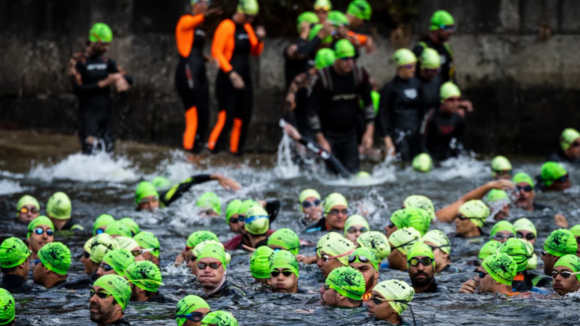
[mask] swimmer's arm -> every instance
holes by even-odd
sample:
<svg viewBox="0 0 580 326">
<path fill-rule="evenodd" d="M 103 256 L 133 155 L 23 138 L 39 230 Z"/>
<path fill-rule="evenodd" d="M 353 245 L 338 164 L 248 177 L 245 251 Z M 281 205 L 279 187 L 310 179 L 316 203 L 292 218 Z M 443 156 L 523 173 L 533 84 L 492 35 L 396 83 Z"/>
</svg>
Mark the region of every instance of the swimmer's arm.
<svg viewBox="0 0 580 326">
<path fill-rule="evenodd" d="M 214 180 L 218 181 L 226 190 L 238 190 L 242 188 L 238 183 L 233 180 L 219 174 L 201 174 L 199 175 L 195 175 L 185 180 L 179 184 L 173 187 L 161 196 L 161 200 L 165 206 L 169 206 L 173 202 L 180 198 L 195 185 L 203 183 Z"/>
</svg>

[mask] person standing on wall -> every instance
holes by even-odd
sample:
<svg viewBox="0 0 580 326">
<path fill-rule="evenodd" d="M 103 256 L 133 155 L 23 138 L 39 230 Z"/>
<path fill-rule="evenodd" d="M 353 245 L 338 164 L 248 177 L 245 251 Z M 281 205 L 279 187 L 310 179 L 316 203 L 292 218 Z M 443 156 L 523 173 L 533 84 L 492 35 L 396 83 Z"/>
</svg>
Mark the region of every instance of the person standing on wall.
<svg viewBox="0 0 580 326">
<path fill-rule="evenodd" d="M 222 13 L 220 8 L 209 8 L 212 2 L 205 0 L 191 0 L 191 12 L 181 17 L 176 26 L 176 44 L 180 57 L 175 76 L 175 83 L 177 91 L 183 101 L 185 108 L 185 117 L 186 127 L 183 138 L 183 149 L 197 155 L 202 151 L 205 144 L 209 122 L 209 88 L 205 63 L 216 60 L 203 54 L 205 42 L 205 32 L 200 26 L 210 15 Z"/>
<path fill-rule="evenodd" d="M 259 6 L 257 0 L 239 0 L 236 12 L 232 18 L 222 21 L 215 32 L 212 48 L 212 55 L 219 62 L 220 70 L 216 79 L 216 93 L 220 111 L 217 122 L 210 135 L 208 146 L 213 153 L 218 153 L 226 147 L 227 138 L 231 131 L 229 142 L 231 154 L 241 155 L 244 147 L 251 121 L 253 106 L 253 87 L 250 70 L 249 55 L 260 56 L 264 47 L 263 41 L 266 35 L 266 31 L 262 26 L 258 26 L 255 31 L 251 25 L 259 11 Z"/>
<path fill-rule="evenodd" d="M 114 116 L 110 93 L 110 86 L 114 85 L 118 92 L 124 92 L 129 90 L 132 79 L 115 61 L 105 56 L 113 39 L 112 29 L 104 23 L 95 23 L 90 31 L 86 49 L 75 54 L 69 61 L 69 71 L 72 81 L 74 94 L 79 98 L 79 121 L 80 127 L 79 134 L 83 154 L 90 154 L 97 150 L 104 150 L 109 153 L 113 151 L 115 138 L 114 131 Z"/>
</svg>

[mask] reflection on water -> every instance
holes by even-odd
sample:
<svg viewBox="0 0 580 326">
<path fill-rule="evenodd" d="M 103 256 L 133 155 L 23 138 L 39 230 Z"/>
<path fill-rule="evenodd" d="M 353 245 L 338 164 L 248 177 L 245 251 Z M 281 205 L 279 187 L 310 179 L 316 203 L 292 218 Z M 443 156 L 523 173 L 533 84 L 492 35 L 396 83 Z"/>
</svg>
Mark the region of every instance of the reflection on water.
<svg viewBox="0 0 580 326">
<path fill-rule="evenodd" d="M 338 190 L 349 199 L 351 211 L 367 213 L 372 229 L 381 230 L 392 212 L 399 208 L 407 195 L 420 194 L 432 198 L 437 209 L 453 201 L 468 191 L 490 179 L 489 163 L 469 157 L 447 162 L 427 175 L 413 173 L 410 169 L 395 167 L 391 165 L 365 166 L 373 175 L 356 183 L 290 170 L 281 173 L 276 157 L 264 155 L 249 156 L 242 161 L 225 155 L 203 158 L 199 167 L 192 166 L 180 151 L 160 147 L 123 143 L 112 158 L 103 154 L 87 157 L 75 154 L 78 146 L 74 137 L 17 133 L 19 148 L 5 139 L 9 133 L 1 132 L 0 149 L 3 158 L 0 164 L 0 210 L 6 218 L 0 228 L 0 239 L 13 235 L 25 237 L 24 228 L 12 225 L 5 220 L 12 218 L 16 200 L 26 192 L 40 199 L 43 211 L 48 198 L 55 191 L 66 191 L 72 199 L 74 216 L 88 229 L 92 229 L 92 222 L 99 214 L 108 213 L 118 218 L 126 216 L 134 217 L 144 230 L 152 231 L 160 238 L 162 263 L 164 267 L 162 293 L 175 300 L 201 292 L 185 266 L 173 267 L 171 262 L 182 249 L 190 232 L 201 229 L 213 230 L 223 242 L 232 237 L 223 219 L 201 220 L 195 217 L 195 199 L 205 191 L 214 191 L 222 198 L 223 208 L 230 199 L 278 197 L 282 202 L 282 211 L 272 228 L 288 227 L 297 231 L 303 239 L 316 243 L 317 235 L 301 233 L 297 197 L 302 188 L 311 187 L 325 195 Z M 438 276 L 436 280 L 450 290 L 450 294 L 423 294 L 415 296 L 413 310 L 419 325 L 579 325 L 577 294 L 571 298 L 553 299 L 540 296 L 524 299 L 516 298 L 508 299 L 486 295 L 461 295 L 457 293 L 461 283 L 474 276 L 473 267 L 466 266 L 466 262 L 477 253 L 484 240 L 468 241 L 453 238 L 452 260 L 466 271 L 456 274 Z M 349 310 L 318 307 L 320 282 L 317 266 L 301 266 L 299 285 L 312 293 L 292 295 L 285 294 L 275 295 L 253 283 L 248 266 L 249 254 L 235 251 L 227 274 L 231 282 L 245 290 L 248 297 L 236 302 L 226 299 L 209 302 L 213 310 L 224 309 L 233 312 L 241 325 L 385 325 L 368 318 L 366 308 Z M 31 295 L 17 295 L 17 325 L 90 325 L 88 306 L 88 290 L 75 291 L 52 291 Z M 193 174 L 207 172 L 223 173 L 238 180 L 244 187 L 238 194 L 227 193 L 214 183 L 201 184 L 169 208 L 153 213 L 135 212 L 133 192 L 137 181 L 163 174 L 173 182 L 177 182 Z M 125 310 L 130 320 L 138 325 L 175 325 L 173 304 L 132 304 Z M 580 187 L 576 187 L 564 193 L 538 194 L 536 201 L 556 207 L 556 211 L 564 214 L 572 225 L 580 222 L 580 210 L 576 201 Z M 526 216 L 536 223 L 539 233 L 536 252 L 540 251 L 545 238 L 553 228 L 553 213 L 528 213 L 513 209 L 511 219 Z M 74 258 L 69 277 L 73 279 L 82 277 L 83 266 L 77 259 L 89 234 L 70 238 L 56 238 L 70 246 Z M 535 175 L 539 172 L 540 161 L 513 159 L 515 168 Z M 393 279 L 408 280 L 407 274 L 397 271 L 381 270 L 380 280 Z M 434 227 L 449 233 L 453 231 L 453 225 L 435 223 Z M 573 183 L 580 185 L 580 179 L 575 171 L 571 171 Z M 404 314 L 406 322 L 413 322 L 408 309 Z M 313 248 L 304 248 L 301 253 L 313 254 Z M 537 269 L 542 270 L 542 260 Z"/>
</svg>

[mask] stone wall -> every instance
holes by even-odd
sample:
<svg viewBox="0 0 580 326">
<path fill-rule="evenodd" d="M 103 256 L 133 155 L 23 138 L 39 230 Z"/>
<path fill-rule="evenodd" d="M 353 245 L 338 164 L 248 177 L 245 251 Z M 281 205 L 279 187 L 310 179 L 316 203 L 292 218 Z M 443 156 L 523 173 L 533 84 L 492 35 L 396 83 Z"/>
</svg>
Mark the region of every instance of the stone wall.
<svg viewBox="0 0 580 326">
<path fill-rule="evenodd" d="M 402 3 L 406 9 L 403 19 L 413 32 L 409 47 L 414 44 L 420 33 L 428 30 L 430 14 L 439 8 L 448 10 L 456 17 L 458 29 L 451 42 L 455 53 L 459 84 L 475 105 L 475 112 L 468 117 L 469 129 L 465 140 L 471 149 L 484 153 L 507 153 L 546 154 L 556 146 L 559 133 L 566 127 L 579 127 L 579 112 L 574 108 L 580 99 L 580 62 L 577 58 L 580 48 L 579 26 L 580 2 L 573 0 L 402 0 L 388 2 L 377 0 L 371 2 L 375 10 L 368 32 L 376 35 L 379 52 L 373 55 L 363 55 L 360 61 L 381 84 L 393 77 L 391 31 L 398 25 L 388 4 Z M 187 0 L 101 0 L 91 1 L 65 0 L 22 0 L 15 2 L 3 1 L 0 5 L 0 128 L 24 128 L 50 132 L 75 133 L 77 126 L 76 100 L 72 93 L 66 70 L 67 62 L 73 52 L 83 48 L 87 32 L 93 22 L 104 21 L 114 29 L 115 39 L 109 55 L 134 76 L 135 84 L 130 94 L 116 96 L 117 132 L 120 138 L 144 142 L 151 142 L 179 147 L 184 126 L 182 105 L 174 90 L 173 77 L 177 56 L 173 31 L 179 16 L 188 10 Z M 267 39 L 264 54 L 255 60 L 256 102 L 248 151 L 274 151 L 280 138 L 277 122 L 281 115 L 284 88 L 282 51 L 294 36 L 288 30 L 292 20 L 310 1 L 295 1 L 296 5 L 278 0 L 261 1 L 264 23 L 272 36 Z M 288 16 L 273 21 L 282 6 L 289 6 Z M 212 104 L 212 126 L 217 112 L 214 100 Z M 339 1 L 334 5 L 343 10 L 347 1 Z M 209 69 L 212 84 L 216 70 Z M 232 1 L 228 1 L 227 12 L 232 12 Z"/>
</svg>

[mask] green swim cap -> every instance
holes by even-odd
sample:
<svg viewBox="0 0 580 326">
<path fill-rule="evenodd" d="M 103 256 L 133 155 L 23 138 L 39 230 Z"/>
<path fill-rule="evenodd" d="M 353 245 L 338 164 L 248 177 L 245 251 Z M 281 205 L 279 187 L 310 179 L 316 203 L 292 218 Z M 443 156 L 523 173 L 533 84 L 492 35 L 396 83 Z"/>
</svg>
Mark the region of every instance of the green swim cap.
<svg viewBox="0 0 580 326">
<path fill-rule="evenodd" d="M 566 255 L 562 257 L 558 260 L 554 266 L 555 267 L 561 266 L 569 268 L 573 273 L 577 273 L 580 272 L 580 258 L 575 255 L 571 254 L 570 255 Z M 580 274 L 575 274 L 576 278 L 580 281 Z"/>
<path fill-rule="evenodd" d="M 202 251 L 205 246 L 209 244 L 214 244 L 219 246 L 223 249 L 225 250 L 225 249 L 222 243 L 214 240 L 206 240 L 208 241 L 203 241 L 195 246 L 195 248 L 191 249 L 192 255 L 196 257 L 197 258 Z M 226 263 L 229 264 L 231 258 L 229 254 L 229 253 L 226 252 Z"/>
<path fill-rule="evenodd" d="M 251 256 L 250 261 L 250 269 L 252 276 L 258 279 L 264 279 L 270 277 L 270 263 L 274 255 L 274 250 L 266 246 L 259 246 L 254 252 Z"/>
<path fill-rule="evenodd" d="M 459 212 L 465 216 L 465 217 L 469 218 L 471 222 L 480 228 L 483 227 L 484 223 L 486 219 L 490 214 L 490 212 L 488 208 L 483 201 L 479 200 L 472 200 L 465 203 L 460 207 Z"/>
<path fill-rule="evenodd" d="M 417 172 L 426 173 L 430 172 L 433 168 L 433 161 L 429 154 L 423 153 L 418 155 L 413 159 L 412 165 L 413 169 L 413 170 Z"/>
<path fill-rule="evenodd" d="M 160 252 L 160 243 L 158 239 L 154 234 L 150 232 L 142 231 L 133 237 L 133 238 L 138 244 L 142 249 L 159 249 L 151 251 L 151 254 L 156 257 L 159 258 Z"/>
<path fill-rule="evenodd" d="M 577 130 L 570 128 L 566 128 L 562 133 L 560 137 L 560 144 L 563 151 L 564 151 L 568 150 L 571 145 L 576 139 L 580 138 L 580 134 Z"/>
<path fill-rule="evenodd" d="M 163 285 L 161 273 L 159 269 L 155 264 L 147 260 L 135 262 L 129 266 L 126 270 L 125 275 L 129 282 L 142 289 L 146 291 L 153 292 L 157 292 L 159 287 Z"/>
<path fill-rule="evenodd" d="M 568 174 L 567 170 L 563 166 L 556 162 L 545 162 L 541 169 L 541 178 L 543 182 L 546 186 L 550 186 L 558 179 Z"/>
<path fill-rule="evenodd" d="M 204 258 L 214 258 L 221 262 L 221 263 L 226 271 L 227 267 L 228 262 L 226 257 L 226 253 L 222 246 L 212 243 L 208 243 L 208 244 L 204 246 L 200 253 L 197 257 L 198 262 L 199 261 Z"/>
<path fill-rule="evenodd" d="M 499 201 L 503 201 L 508 200 L 509 202 L 509 197 L 506 191 L 498 189 L 492 189 L 487 193 L 486 198 L 486 202 L 492 204 L 490 203 L 495 203 Z"/>
<path fill-rule="evenodd" d="M 536 254 L 534 253 L 530 259 L 528 260 L 528 264 L 526 270 L 535 270 L 537 267 L 538 262 L 538 258 Z M 533 251 L 533 248 L 532 249 Z"/>
<path fill-rule="evenodd" d="M 532 232 L 537 238 L 537 231 L 535 226 L 533 222 L 526 218 L 521 218 L 514 222 L 513 226 L 515 231 L 525 231 Z"/>
<path fill-rule="evenodd" d="M 71 255 L 70 251 L 67 246 L 59 242 L 54 242 L 52 243 L 48 243 L 44 246 L 38 251 L 38 256 L 39 258 L 47 269 L 57 274 L 62 275 L 66 275 L 71 265 Z"/>
<path fill-rule="evenodd" d="M 575 236 L 580 236 L 580 224 L 576 224 L 578 225 L 575 225 L 570 229 L 571 233 Z"/>
<path fill-rule="evenodd" d="M 0 307 L 3 307 L 3 309 L 0 309 L 0 325 L 6 325 L 12 322 L 15 318 L 15 300 L 10 292 L 0 287 Z"/>
<path fill-rule="evenodd" d="M 309 41 L 313 39 L 317 36 L 320 31 L 323 27 L 323 25 L 321 24 L 317 24 L 311 28 L 309 36 Z M 321 44 L 329 44 L 333 42 L 333 38 L 332 35 L 329 35 L 325 37 L 325 38 L 321 40 Z"/>
<path fill-rule="evenodd" d="M 238 0 L 237 11 L 237 13 L 240 13 L 248 15 L 253 16 L 257 15 L 259 12 L 259 5 L 257 0 Z"/>
<path fill-rule="evenodd" d="M 68 219 L 71 217 L 72 204 L 69 198 L 65 193 L 61 192 L 56 192 L 58 193 L 53 194 L 49 200 L 47 204 L 47 214 L 49 217 L 61 220 Z"/>
<path fill-rule="evenodd" d="M 195 248 L 198 244 L 204 241 L 215 240 L 213 241 L 219 242 L 219 240 L 216 234 L 210 231 L 204 230 L 200 230 L 202 231 L 197 231 L 191 234 L 188 238 L 186 246 L 190 248 Z"/>
<path fill-rule="evenodd" d="M 295 255 L 299 254 L 300 248 L 300 240 L 296 233 L 290 229 L 286 228 L 283 228 L 276 231 L 269 237 L 267 242 L 268 246 L 273 245 L 279 246 L 286 249 L 290 252 Z"/>
<path fill-rule="evenodd" d="M 245 215 L 249 209 L 250 208 L 254 206 L 261 206 L 259 203 L 253 200 L 249 199 L 242 202 L 242 206 L 240 208 L 239 214 L 243 214 Z"/>
<path fill-rule="evenodd" d="M 101 214 L 95 221 L 93 225 L 93 236 L 95 236 L 97 230 L 105 226 L 109 227 L 108 226 L 115 222 L 115 221 L 114 217 L 108 214 Z"/>
<path fill-rule="evenodd" d="M 105 233 L 111 235 L 115 235 L 127 237 L 131 237 L 132 235 L 131 231 L 123 222 L 119 221 L 116 221 L 109 225 L 106 230 Z"/>
<path fill-rule="evenodd" d="M 356 179 L 364 179 L 372 177 L 370 176 L 372 175 L 365 171 L 359 171 L 355 176 Z"/>
<path fill-rule="evenodd" d="M 302 23 L 307 22 L 310 24 L 315 24 L 319 23 L 319 19 L 317 15 L 315 13 L 307 11 L 299 15 L 297 19 L 297 30 L 299 34 L 300 32 L 300 27 Z"/>
<path fill-rule="evenodd" d="M 30 251 L 25 243 L 21 240 L 15 237 L 11 237 L 3 241 L 0 247 L 0 267 L 6 269 L 12 268 L 20 265 L 25 262 L 30 255 Z"/>
<path fill-rule="evenodd" d="M 392 308 L 400 315 L 407 309 L 408 305 L 412 300 L 414 296 L 415 292 L 413 288 L 405 282 L 397 280 L 389 280 L 378 283 L 371 291 L 375 291 L 381 294 L 387 301 Z M 402 301 L 408 302 L 406 303 L 400 301 Z"/>
<path fill-rule="evenodd" d="M 335 60 L 336 60 L 335 53 L 332 49 L 324 48 L 319 50 L 316 54 L 315 61 L 315 65 L 316 69 L 323 69 L 330 66 L 334 64 Z"/>
<path fill-rule="evenodd" d="M 104 257 L 102 261 L 112 267 L 117 274 L 121 276 L 125 276 L 126 271 L 129 266 L 135 263 L 135 258 L 129 250 L 120 248 L 118 248 L 108 252 Z"/>
<path fill-rule="evenodd" d="M 274 253 L 270 261 L 269 272 L 280 268 L 285 269 L 289 269 L 295 274 L 298 279 L 299 275 L 299 265 L 296 259 L 295 255 L 287 251 L 282 250 L 274 252 Z"/>
<path fill-rule="evenodd" d="M 367 230 L 371 230 L 368 222 L 363 216 L 355 214 L 348 217 L 345 223 L 344 228 L 344 236 L 346 237 L 347 232 L 350 227 L 357 225 L 364 226 Z"/>
<path fill-rule="evenodd" d="M 120 219 L 120 223 L 121 222 L 128 227 L 131 233 L 132 233 L 131 236 L 132 237 L 140 232 L 140 228 L 138 224 L 131 218 L 127 217 L 123 217 L 125 218 Z"/>
<path fill-rule="evenodd" d="M 348 209 L 348 203 L 346 199 L 342 194 L 338 193 L 333 193 L 326 197 L 326 198 L 324 202 L 324 207 L 325 213 L 329 213 L 332 209 L 333 207 L 338 206 L 344 206 Z"/>
<path fill-rule="evenodd" d="M 363 0 L 353 0 L 349 5 L 346 13 L 362 20 L 370 20 L 372 13 L 372 9 L 370 5 L 367 1 Z"/>
<path fill-rule="evenodd" d="M 517 265 L 517 272 L 522 272 L 526 270 L 528 265 L 528 261 L 531 257 L 533 253 L 533 247 L 531 253 L 526 243 L 526 242 L 520 239 L 510 238 L 504 243 L 500 246 L 498 253 L 508 254 L 514 261 Z"/>
<path fill-rule="evenodd" d="M 314 9 L 317 10 L 323 10 L 328 11 L 332 10 L 332 5 L 330 1 L 328 0 L 316 0 L 314 4 Z"/>
<path fill-rule="evenodd" d="M 115 243 L 116 241 L 119 246 L 119 248 L 128 250 L 129 251 L 137 247 L 139 247 L 139 245 L 133 238 L 120 236 L 120 237 L 115 238 Z"/>
<path fill-rule="evenodd" d="M 89 239 L 85 242 L 85 243 L 83 247 L 84 251 L 88 252 L 90 255 L 91 250 L 91 246 L 94 239 L 94 237 L 93 237 Z"/>
<path fill-rule="evenodd" d="M 337 239 L 344 239 L 344 237 L 340 234 L 336 232 L 330 232 L 324 235 L 318 240 L 316 249 L 316 253 L 320 258 L 321 254 L 320 252 L 326 243 L 332 240 Z"/>
<path fill-rule="evenodd" d="M 420 195 L 413 195 L 408 197 L 404 200 L 403 204 L 406 208 L 410 207 L 414 207 L 424 209 L 430 216 L 432 221 L 436 220 L 435 210 L 434 206 L 432 202 L 428 197 Z"/>
<path fill-rule="evenodd" d="M 395 51 L 393 55 L 393 59 L 396 65 L 399 66 L 405 65 L 418 62 L 417 61 L 417 59 L 414 53 L 408 49 L 403 48 Z"/>
<path fill-rule="evenodd" d="M 24 195 L 26 196 L 21 197 L 18 202 L 17 205 L 17 217 L 18 217 L 20 210 L 23 206 L 30 205 L 34 206 L 35 207 L 40 211 L 40 206 L 38 201 L 33 197 L 29 195 Z"/>
<path fill-rule="evenodd" d="M 95 263 L 100 263 L 106 254 L 110 251 L 118 248 L 119 246 L 115 240 L 108 234 L 103 233 L 94 237 L 91 244 L 90 259 Z"/>
<path fill-rule="evenodd" d="M 556 257 L 562 257 L 569 254 L 576 254 L 577 249 L 578 245 L 574 236 L 569 230 L 563 229 L 559 229 L 552 232 L 546 240 L 544 244 L 544 250 Z"/>
<path fill-rule="evenodd" d="M 391 248 L 387 238 L 383 233 L 376 231 L 370 231 L 360 235 L 357 239 L 357 242 L 361 248 L 362 247 L 371 249 L 375 254 L 378 260 L 381 261 L 387 258 L 391 252 Z"/>
<path fill-rule="evenodd" d="M 209 313 L 205 316 L 201 322 L 201 325 L 222 326 L 238 326 L 238 323 L 234 316 L 231 313 L 223 311 L 214 311 Z"/>
<path fill-rule="evenodd" d="M 328 21 L 332 23 L 335 26 L 340 26 L 340 25 L 344 26 L 348 26 L 350 23 L 348 19 L 345 14 L 339 11 L 331 11 L 328 16 Z"/>
<path fill-rule="evenodd" d="M 417 257 L 422 257 L 424 256 L 429 257 L 434 260 L 433 261 L 433 267 L 435 267 L 435 265 L 434 254 L 432 250 L 428 245 L 421 241 L 416 241 L 418 242 L 413 243 L 407 255 L 407 259 L 408 265 L 407 265 L 409 268 L 409 263 L 412 258 Z"/>
<path fill-rule="evenodd" d="M 350 255 L 354 252 L 355 248 L 351 241 L 341 236 L 339 237 L 335 237 L 328 239 L 320 249 L 320 252 L 324 251 L 326 253 L 331 256 L 337 257 L 336 259 L 344 265 L 348 267 L 348 259 Z"/>
<path fill-rule="evenodd" d="M 230 218 L 234 215 L 240 214 L 239 213 L 240 208 L 243 204 L 241 200 L 237 199 L 235 199 L 228 204 L 226 208 L 226 224 L 229 224 Z"/>
<path fill-rule="evenodd" d="M 52 222 L 48 217 L 44 216 L 38 216 L 38 217 L 34 219 L 28 224 L 27 233 L 27 238 L 29 238 L 32 233 L 34 229 L 41 225 L 49 226 L 48 227 L 53 230 L 55 230 L 54 226 Z"/>
<path fill-rule="evenodd" d="M 321 198 L 320 194 L 315 190 L 313 189 L 304 189 L 299 195 L 299 203 L 301 203 L 310 197 L 313 197 L 320 200 Z"/>
<path fill-rule="evenodd" d="M 426 241 L 430 242 L 434 244 L 442 251 L 448 254 L 450 254 L 451 250 L 451 244 L 449 238 L 442 231 L 438 230 L 433 230 L 428 232 L 422 237 L 421 241 L 425 242 Z"/>
<path fill-rule="evenodd" d="M 483 245 L 479 252 L 478 258 L 480 259 L 484 259 L 488 257 L 497 253 L 502 244 L 496 241 L 492 240 L 487 242 L 487 243 Z"/>
<path fill-rule="evenodd" d="M 430 30 L 432 31 L 440 29 L 443 27 L 448 26 L 454 25 L 455 23 L 453 16 L 446 11 L 444 10 L 439 10 L 434 13 L 431 19 L 431 25 Z"/>
<path fill-rule="evenodd" d="M 132 291 L 129 282 L 125 278 L 118 275 L 111 274 L 100 277 L 92 286 L 98 286 L 102 288 L 113 296 L 115 300 L 124 311 L 127 305 L 130 300 Z"/>
<path fill-rule="evenodd" d="M 421 208 L 413 207 L 406 207 L 406 208 L 398 210 L 393 213 L 391 217 L 391 222 L 399 228 L 411 227 L 420 232 L 422 237 L 428 230 L 430 226 L 431 221 L 431 217 L 429 213 L 425 210 Z"/>
<path fill-rule="evenodd" d="M 454 97 L 461 97 L 461 92 L 457 86 L 452 82 L 446 82 L 441 86 L 440 91 L 440 102 L 442 103 L 449 98 Z"/>
<path fill-rule="evenodd" d="M 508 255 L 504 253 L 500 253 L 489 256 L 483 260 L 481 265 L 490 275 L 495 281 L 502 284 L 511 286 L 514 278 L 517 274 L 517 265 L 512 258 Z"/>
<path fill-rule="evenodd" d="M 492 228 L 490 232 L 490 239 L 494 237 L 498 232 L 503 231 L 508 231 L 512 233 L 515 237 L 515 230 L 513 226 L 510 222 L 503 220 L 498 222 L 492 227 Z"/>
<path fill-rule="evenodd" d="M 378 271 L 379 269 L 379 262 L 374 251 L 370 248 L 363 247 L 359 247 L 351 254 L 349 258 L 351 257 L 355 257 L 354 261 L 350 262 L 350 258 L 348 263 L 368 263 L 366 262 L 362 262 L 360 258 L 361 257 L 363 257 L 367 259 L 369 264 L 370 263 L 373 267 L 374 269 Z"/>
<path fill-rule="evenodd" d="M 531 186 L 534 187 L 534 183 L 532 178 L 527 174 L 522 172 L 520 172 L 515 175 L 514 176 L 512 180 L 514 184 L 522 183 L 526 183 Z"/>
<path fill-rule="evenodd" d="M 426 48 L 422 53 L 420 59 L 419 57 L 421 64 L 421 69 L 439 69 L 441 65 L 441 59 L 439 53 L 435 50 L 431 48 Z"/>
<path fill-rule="evenodd" d="M 375 114 L 377 114 L 379 109 L 380 99 L 380 93 L 376 91 L 372 90 L 374 91 L 371 91 L 371 97 L 373 102 L 373 106 L 375 110 Z M 363 106 L 362 104 L 361 107 Z"/>
<path fill-rule="evenodd" d="M 152 183 L 145 181 L 141 181 L 137 186 L 135 192 L 135 201 L 137 205 L 140 203 L 143 198 L 152 196 L 159 197 L 159 194 L 155 187 Z"/>
<path fill-rule="evenodd" d="M 89 41 L 92 42 L 96 42 L 111 43 L 113 39 L 113 33 L 111 29 L 107 24 L 101 23 L 95 23 L 92 27 L 89 33 Z"/>
<path fill-rule="evenodd" d="M 211 309 L 207 302 L 198 296 L 192 295 L 188 295 L 182 299 L 177 303 L 175 312 L 176 318 L 176 322 L 178 326 L 182 326 L 188 319 L 184 317 L 176 317 L 179 316 L 184 316 L 192 313 L 201 308 Z"/>
<path fill-rule="evenodd" d="M 265 234 L 269 228 L 269 217 L 267 212 L 260 206 L 252 206 L 246 213 L 245 228 L 250 234 L 257 235 Z"/>
<path fill-rule="evenodd" d="M 399 229 L 392 234 L 388 239 L 391 244 L 399 250 L 402 254 L 407 255 L 413 244 L 417 241 L 421 239 L 421 233 L 410 226 L 409 228 L 403 228 Z"/>
<path fill-rule="evenodd" d="M 364 277 L 359 271 L 351 267 L 345 266 L 334 269 L 328 276 L 326 282 L 331 288 L 337 291 L 341 295 L 356 300 L 361 300 L 363 295 L 365 294 L 366 286 Z"/>
<path fill-rule="evenodd" d="M 497 176 L 495 171 L 505 171 L 512 170 L 512 166 L 511 163 L 506 157 L 502 156 L 496 156 L 491 162 L 492 175 L 493 177 Z"/>
<path fill-rule="evenodd" d="M 352 58 L 355 57 L 356 53 L 355 54 L 355 49 L 351 42 L 345 39 L 342 39 L 337 42 L 335 46 L 335 53 L 336 59 Z"/>
<path fill-rule="evenodd" d="M 219 215 L 221 215 L 221 202 L 219 198 L 215 193 L 211 192 L 207 192 L 203 194 L 203 195 L 199 197 L 196 203 L 196 207 L 211 209 Z"/>
<path fill-rule="evenodd" d="M 159 191 L 170 189 L 171 185 L 170 181 L 166 178 L 162 176 L 156 176 L 158 177 L 154 177 L 151 181 L 151 184 Z"/>
</svg>

